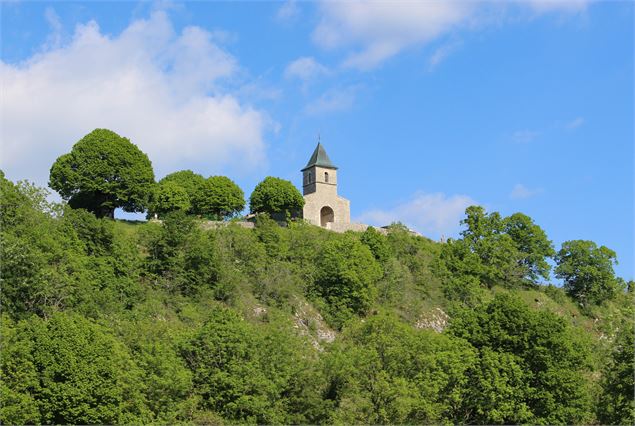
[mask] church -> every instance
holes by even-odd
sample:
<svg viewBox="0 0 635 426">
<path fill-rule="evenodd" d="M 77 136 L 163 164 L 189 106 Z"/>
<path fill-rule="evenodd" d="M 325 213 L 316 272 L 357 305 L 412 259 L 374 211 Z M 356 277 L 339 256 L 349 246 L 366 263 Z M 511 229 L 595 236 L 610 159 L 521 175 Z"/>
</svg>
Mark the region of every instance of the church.
<svg viewBox="0 0 635 426">
<path fill-rule="evenodd" d="M 338 181 L 337 172 L 338 168 L 334 165 L 328 156 L 322 144 L 318 142 L 317 146 L 305 167 L 301 170 L 303 177 L 303 194 L 305 202 L 303 210 L 303 218 L 310 223 L 332 230 L 341 232 L 351 229 L 362 228 L 366 225 L 356 224 L 351 224 L 350 217 L 350 201 L 338 195 L 337 185 Z"/>
</svg>

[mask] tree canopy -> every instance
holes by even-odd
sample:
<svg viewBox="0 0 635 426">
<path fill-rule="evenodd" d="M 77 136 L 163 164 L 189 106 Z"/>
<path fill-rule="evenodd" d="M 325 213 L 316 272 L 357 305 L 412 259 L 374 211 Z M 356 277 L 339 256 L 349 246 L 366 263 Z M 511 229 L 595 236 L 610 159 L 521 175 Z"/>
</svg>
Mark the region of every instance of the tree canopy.
<svg viewBox="0 0 635 426">
<path fill-rule="evenodd" d="M 273 177 L 267 177 L 256 186 L 250 197 L 250 210 L 255 213 L 267 213 L 271 215 L 275 215 L 280 214 L 294 216 L 300 213 L 304 203 L 304 199 L 296 187 L 289 181 Z"/>
<path fill-rule="evenodd" d="M 376 282 L 381 276 L 381 270 L 368 247 L 352 236 L 346 236 L 345 238 L 325 243 L 318 258 L 317 268 L 317 291 L 327 302 L 332 308 L 332 312 L 337 314 L 339 321 L 345 320 L 349 312 L 357 314 L 366 312 L 373 303 L 377 293 Z"/>
<path fill-rule="evenodd" d="M 162 180 L 156 185 L 150 205 L 149 212 L 161 216 L 176 211 L 190 211 L 191 205 L 190 196 L 186 190 L 176 182 L 168 180 Z"/>
<path fill-rule="evenodd" d="M 459 274 L 468 277 L 471 281 L 490 288 L 497 285 L 515 287 L 537 283 L 539 278 L 548 279 L 550 268 L 547 259 L 554 255 L 552 243 L 547 238 L 546 233 L 527 216 L 518 212 L 508 217 L 503 217 L 497 212 L 487 213 L 481 206 L 471 206 L 466 209 L 466 217 L 461 222 L 466 228 L 461 233 L 462 238 L 458 240 L 451 240 L 443 247 L 442 256 L 443 265 L 455 279 Z"/>
<path fill-rule="evenodd" d="M 196 213 L 217 220 L 232 216 L 243 210 L 245 206 L 244 193 L 232 180 L 224 176 L 211 176 L 201 185 L 199 190 L 193 201 Z"/>
<path fill-rule="evenodd" d="M 576 299 L 584 303 L 600 303 L 614 297 L 619 288 L 619 283 L 614 274 L 613 265 L 616 261 L 616 253 L 605 246 L 598 247 L 594 242 L 583 240 L 565 241 L 556 257 L 556 277 L 563 279 L 565 291 Z"/>
<path fill-rule="evenodd" d="M 532 311 L 517 297 L 500 293 L 489 303 L 474 310 L 463 310 L 451 325 L 449 330 L 453 335 L 465 339 L 480 352 L 479 361 L 471 368 L 469 388 L 481 390 L 467 396 L 462 402 L 465 417 L 462 422 L 473 424 L 516 424 L 523 423 L 546 424 L 576 424 L 589 422 L 591 401 L 587 373 L 590 368 L 589 349 L 588 344 L 577 336 L 563 320 L 553 313 Z"/>
<path fill-rule="evenodd" d="M 169 182 L 177 185 L 185 190 L 190 206 L 187 212 L 195 215 L 199 215 L 202 213 L 197 210 L 196 202 L 201 196 L 201 192 L 205 183 L 205 178 L 199 174 L 195 173 L 190 170 L 182 170 L 180 171 L 174 172 L 167 175 L 159 181 L 159 184 L 163 184 Z"/>
<path fill-rule="evenodd" d="M 59 157 L 51 167 L 49 185 L 53 189 L 59 192 L 63 199 L 68 201 L 71 207 L 87 209 L 99 217 L 114 217 L 114 210 L 119 207 L 128 212 L 143 212 L 147 207 L 154 181 L 154 175 L 151 163 L 147 156 L 128 140 L 107 129 L 95 129 L 75 144 L 70 152 Z"/>
</svg>

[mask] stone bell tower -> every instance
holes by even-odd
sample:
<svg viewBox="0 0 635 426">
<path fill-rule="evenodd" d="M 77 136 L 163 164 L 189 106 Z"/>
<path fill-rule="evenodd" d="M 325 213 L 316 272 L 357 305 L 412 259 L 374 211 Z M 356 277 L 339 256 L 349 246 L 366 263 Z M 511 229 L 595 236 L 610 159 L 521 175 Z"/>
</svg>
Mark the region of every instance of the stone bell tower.
<svg viewBox="0 0 635 426">
<path fill-rule="evenodd" d="M 335 228 L 339 224 L 350 224 L 350 201 L 337 195 L 337 167 L 333 165 L 321 143 L 319 142 L 306 166 L 302 169 L 303 177 L 303 193 L 305 201 L 303 212 L 303 218 L 312 224 L 331 229 Z"/>
</svg>

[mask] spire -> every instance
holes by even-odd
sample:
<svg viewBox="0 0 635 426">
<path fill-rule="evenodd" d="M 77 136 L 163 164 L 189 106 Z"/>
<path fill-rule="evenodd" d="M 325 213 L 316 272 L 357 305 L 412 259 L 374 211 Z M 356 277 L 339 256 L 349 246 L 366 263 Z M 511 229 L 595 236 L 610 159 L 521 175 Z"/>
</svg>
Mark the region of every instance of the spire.
<svg viewBox="0 0 635 426">
<path fill-rule="evenodd" d="M 333 165 L 326 152 L 324 148 L 319 141 L 309 161 L 306 166 L 302 170 L 302 171 L 315 166 L 324 168 L 337 169 L 337 167 Z"/>
</svg>

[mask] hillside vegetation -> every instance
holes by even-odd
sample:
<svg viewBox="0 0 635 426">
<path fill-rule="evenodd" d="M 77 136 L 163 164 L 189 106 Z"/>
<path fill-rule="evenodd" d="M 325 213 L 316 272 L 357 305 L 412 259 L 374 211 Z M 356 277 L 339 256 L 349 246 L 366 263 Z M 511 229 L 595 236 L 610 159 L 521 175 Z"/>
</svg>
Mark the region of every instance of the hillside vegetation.
<svg viewBox="0 0 635 426">
<path fill-rule="evenodd" d="M 174 172 L 156 183 L 149 158 L 127 139 L 105 129 L 95 129 L 52 165 L 49 184 L 66 202 L 48 203 L 47 192 L 26 182 L 11 183 L 0 171 L 1 349 L 0 370 L 0 424 L 458 424 L 634 424 L 634 284 L 614 275 L 616 252 L 587 240 L 566 241 L 557 253 L 543 229 L 522 212 L 505 217 L 476 206 L 467 208 L 460 239 L 439 243 L 412 234 L 401 224 L 392 224 L 386 236 L 369 227 L 365 232 L 336 234 L 297 219 L 305 200 L 291 182 L 267 176 L 250 195 L 250 206 L 257 220 L 252 230 L 231 222 L 245 207 L 244 192 L 228 177 L 199 175 L 187 170 Z M 115 208 L 159 217 L 162 221 L 130 222 L 113 220 Z M 552 265 L 563 287 L 548 285 Z M 208 219 L 225 220 L 226 225 L 210 229 Z"/>
<path fill-rule="evenodd" d="M 0 422 L 9 424 L 70 423 L 314 424 L 323 423 L 624 424 L 633 422 L 633 294 L 614 276 L 615 291 L 593 289 L 586 294 L 536 282 L 550 271 L 545 258 L 556 254 L 527 216 L 504 218 L 475 207 L 468 209 L 462 238 L 442 243 L 411 235 L 403 226 L 393 225 L 386 237 L 371 229 L 363 233 L 337 234 L 294 220 L 285 228 L 261 214 L 254 230 L 235 225 L 204 231 L 200 221 L 179 211 L 165 215 L 163 223 L 114 221 L 83 210 L 46 202 L 45 191 L 25 183 L 15 184 L 1 177 L 2 339 Z"/>
</svg>

